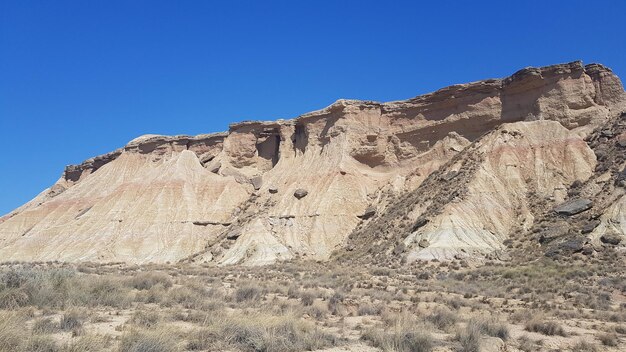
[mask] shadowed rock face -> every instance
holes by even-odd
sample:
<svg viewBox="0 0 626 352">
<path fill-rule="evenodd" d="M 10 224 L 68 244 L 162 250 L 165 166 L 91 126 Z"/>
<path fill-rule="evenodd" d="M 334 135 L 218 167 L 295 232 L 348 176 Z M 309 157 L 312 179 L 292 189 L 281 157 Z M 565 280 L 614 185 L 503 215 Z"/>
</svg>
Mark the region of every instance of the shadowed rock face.
<svg viewBox="0 0 626 352">
<path fill-rule="evenodd" d="M 589 177 L 596 160 L 582 139 L 624 108 L 624 91 L 619 79 L 605 66 L 575 63 L 524 69 L 508 77 L 452 86 L 408 100 L 384 103 L 366 101 L 340 100 L 326 108 L 291 120 L 241 122 L 230 126 L 229 132 L 196 136 L 141 136 L 118 150 L 67 168 L 59 181 L 30 202 L 0 219 L 0 256 L 6 260 L 33 260 L 157 262 L 187 260 L 256 265 L 294 258 L 328 259 L 333 251 L 347 246 L 348 236 L 382 219 L 400 216 L 390 212 L 394 199 L 415 191 L 432 172 L 441 172 L 440 184 L 466 184 L 469 190 L 446 198 L 435 208 L 428 203 L 414 204 L 409 220 L 428 214 L 428 223 L 402 234 L 409 258 L 445 257 L 461 253 L 487 253 L 500 249 L 515 221 L 532 222 L 532 210 L 524 209 L 522 218 L 517 218 L 530 184 L 545 197 L 557 197 L 573 181 Z M 470 145 L 476 161 L 472 171 L 463 172 L 463 164 L 452 164 Z M 515 188 L 486 198 L 481 194 L 483 185 L 493 192 Z M 489 216 L 475 209 L 494 207 Z M 306 197 L 293 196 L 300 188 L 307 191 Z M 433 186 L 424 192 L 436 192 Z M 430 206 L 433 214 L 424 211 Z"/>
</svg>

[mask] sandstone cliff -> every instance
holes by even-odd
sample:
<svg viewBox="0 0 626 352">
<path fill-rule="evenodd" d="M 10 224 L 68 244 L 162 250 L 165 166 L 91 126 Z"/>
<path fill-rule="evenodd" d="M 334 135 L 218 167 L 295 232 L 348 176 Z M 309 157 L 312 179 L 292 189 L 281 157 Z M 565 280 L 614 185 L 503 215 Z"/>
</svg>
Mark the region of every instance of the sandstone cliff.
<svg viewBox="0 0 626 352">
<path fill-rule="evenodd" d="M 531 231 L 537 215 L 532 197 L 547 199 L 551 204 L 566 200 L 568 190 L 575 181 L 584 182 L 593 177 L 598 158 L 583 139 L 619 117 L 626 101 L 621 81 L 603 65 L 575 63 L 524 69 L 508 77 L 452 86 L 410 100 L 382 103 L 367 101 L 340 100 L 326 108 L 290 120 L 244 122 L 231 125 L 227 133 L 193 136 L 141 136 L 120 149 L 67 168 L 58 182 L 25 205 L 0 219 L 0 258 L 6 260 L 121 261 L 131 262 L 204 261 L 219 264 L 263 264 L 295 258 L 329 259 L 334 251 L 355 256 L 379 248 L 378 255 L 394 254 L 408 260 L 471 256 L 500 255 L 513 231 Z M 612 224 L 614 218 L 624 218 L 623 199 L 610 208 L 597 231 L 625 232 Z"/>
</svg>

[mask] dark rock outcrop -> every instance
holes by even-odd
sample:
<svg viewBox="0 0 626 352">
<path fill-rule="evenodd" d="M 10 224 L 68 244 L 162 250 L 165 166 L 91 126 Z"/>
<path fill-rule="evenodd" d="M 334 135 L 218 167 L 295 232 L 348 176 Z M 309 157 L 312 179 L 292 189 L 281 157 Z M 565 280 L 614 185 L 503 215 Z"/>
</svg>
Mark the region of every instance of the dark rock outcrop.
<svg viewBox="0 0 626 352">
<path fill-rule="evenodd" d="M 583 198 L 571 200 L 561 204 L 554 208 L 554 211 L 558 213 L 558 214 L 570 216 L 580 213 L 589 209 L 593 206 L 593 202 L 591 200 Z"/>
</svg>

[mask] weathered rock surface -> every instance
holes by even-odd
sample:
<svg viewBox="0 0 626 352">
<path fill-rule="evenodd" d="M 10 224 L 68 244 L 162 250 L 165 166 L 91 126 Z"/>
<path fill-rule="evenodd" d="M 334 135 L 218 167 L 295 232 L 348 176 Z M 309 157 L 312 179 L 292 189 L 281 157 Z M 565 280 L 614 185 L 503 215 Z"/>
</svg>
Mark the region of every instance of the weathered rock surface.
<svg viewBox="0 0 626 352">
<path fill-rule="evenodd" d="M 358 215 L 359 218 L 364 219 L 368 219 L 375 215 L 376 213 L 376 208 L 372 206 L 370 206 L 360 215 Z"/>
<path fill-rule="evenodd" d="M 498 251 L 515 227 L 529 228 L 534 216 L 528 197 L 552 198 L 555 203 L 564 201 L 571 182 L 588 179 L 596 166 L 596 156 L 582 139 L 624 109 L 624 91 L 619 79 L 603 65 L 575 63 L 524 69 L 508 77 L 452 86 L 410 100 L 381 103 L 368 101 L 340 100 L 326 108 L 290 120 L 241 122 L 230 126 L 229 132 L 196 136 L 141 136 L 116 151 L 67 167 L 61 179 L 30 202 L 0 218 L 0 257 L 4 260 L 123 261 L 136 263 L 187 260 L 256 265 L 295 258 L 328 259 L 333 251 L 346 247 L 359 254 L 359 244 L 348 236 L 361 236 L 364 244 L 366 236 L 378 236 L 375 243 L 389 243 L 389 252 L 412 260 L 477 255 Z M 415 199 L 404 215 L 410 220 L 405 230 L 391 233 L 396 228 L 388 223 L 405 221 L 401 210 L 393 210 L 399 199 Z M 614 208 L 589 235 L 598 240 L 622 211 Z M 622 135 L 606 133 L 602 136 L 618 148 Z M 381 228 L 377 233 L 365 234 L 361 226 L 367 222 L 367 229 Z"/>
<path fill-rule="evenodd" d="M 554 208 L 555 212 L 559 214 L 571 216 L 580 213 L 589 209 L 592 207 L 593 203 L 591 200 L 582 198 L 584 199 L 577 199 L 571 200 L 561 204 Z"/>
<path fill-rule="evenodd" d="M 403 243 L 413 248 L 408 257 L 410 261 L 418 259 L 449 259 L 460 256 L 464 257 L 504 249 L 503 242 L 510 236 L 513 229 L 521 223 L 523 228 L 528 228 L 533 220 L 533 212 L 528 201 L 529 194 L 546 198 L 563 199 L 563 190 L 577 180 L 585 180 L 591 176 L 596 162 L 592 151 L 581 138 L 555 121 L 534 121 L 507 124 L 483 138 L 475 153 L 482 155 L 482 161 L 475 167 L 476 171 L 470 175 L 463 194 L 443 205 L 439 214 L 434 215 L 428 224 L 406 237 Z M 430 244 L 427 248 L 417 245 L 423 239 L 427 239 Z"/>
</svg>

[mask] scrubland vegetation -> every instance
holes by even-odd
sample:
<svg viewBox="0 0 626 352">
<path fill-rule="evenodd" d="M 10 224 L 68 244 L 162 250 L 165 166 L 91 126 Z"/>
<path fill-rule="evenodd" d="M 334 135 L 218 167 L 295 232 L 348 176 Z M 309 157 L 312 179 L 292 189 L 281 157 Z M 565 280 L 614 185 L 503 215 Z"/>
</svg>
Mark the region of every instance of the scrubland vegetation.
<svg viewBox="0 0 626 352">
<path fill-rule="evenodd" d="M 620 351 L 626 348 L 626 279 L 620 257 L 587 260 L 572 258 L 566 263 L 544 259 L 527 264 L 484 263 L 480 266 L 460 261 L 449 263 L 417 263 L 395 267 L 382 267 L 303 262 L 253 268 L 179 264 L 131 266 L 122 264 L 5 263 L 0 266 L 0 351 L 31 351 L 35 352 L 78 351 L 164 352 L 169 351 L 490 351 L 505 349 L 509 351 Z"/>
</svg>

